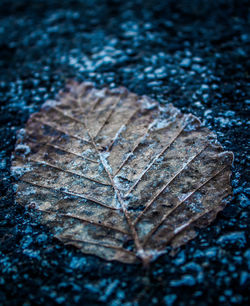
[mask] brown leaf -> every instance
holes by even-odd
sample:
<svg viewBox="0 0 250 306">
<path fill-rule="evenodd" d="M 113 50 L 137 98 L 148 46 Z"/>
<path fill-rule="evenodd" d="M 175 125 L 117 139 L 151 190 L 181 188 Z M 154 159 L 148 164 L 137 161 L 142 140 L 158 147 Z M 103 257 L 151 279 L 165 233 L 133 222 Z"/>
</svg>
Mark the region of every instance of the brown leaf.
<svg viewBox="0 0 250 306">
<path fill-rule="evenodd" d="M 55 236 L 67 244 L 75 245 L 85 253 L 94 254 L 108 260 L 116 260 L 127 263 L 136 263 L 141 259 L 145 265 L 164 252 L 167 245 L 171 245 L 174 250 L 196 236 L 195 228 L 206 226 L 214 220 L 218 212 L 224 208 L 227 196 L 231 193 L 230 179 L 233 156 L 232 152 L 225 152 L 211 131 L 200 125 L 200 121 L 191 114 L 183 114 L 172 105 L 160 106 L 145 96 L 141 97 L 129 92 L 125 88 L 97 90 L 89 83 L 70 82 L 66 91 L 60 93 L 57 101 L 49 101 L 44 104 L 41 111 L 31 116 L 24 130 L 20 131 L 14 154 L 12 168 L 13 174 L 20 177 L 16 195 L 17 202 L 25 206 L 34 207 L 42 212 L 42 221 L 50 227 Z"/>
</svg>

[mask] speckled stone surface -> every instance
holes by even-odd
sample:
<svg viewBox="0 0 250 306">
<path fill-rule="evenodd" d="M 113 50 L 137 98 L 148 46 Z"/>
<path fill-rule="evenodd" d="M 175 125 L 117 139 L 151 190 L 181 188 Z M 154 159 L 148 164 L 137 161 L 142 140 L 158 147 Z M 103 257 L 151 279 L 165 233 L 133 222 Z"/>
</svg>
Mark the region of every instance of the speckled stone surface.
<svg viewBox="0 0 250 306">
<path fill-rule="evenodd" d="M 247 184 L 247 139 L 248 135 L 247 112 L 250 102 L 247 90 L 249 61 L 247 46 L 250 40 L 247 24 L 248 13 L 246 1 L 184 1 L 52 1 L 10 1 L 2 0 L 0 4 L 0 77 L 1 124 L 0 131 L 1 142 L 0 251 L 0 304 L 7 305 L 106 305 L 140 305 L 146 304 L 177 305 L 236 305 L 248 303 L 250 256 L 248 224 L 249 220 L 249 188 Z M 110 263 L 93 256 L 84 255 L 72 247 L 66 247 L 52 237 L 48 229 L 31 217 L 30 212 L 14 204 L 10 173 L 11 155 L 15 142 L 17 130 L 24 126 L 30 114 L 38 110 L 44 101 L 55 96 L 66 80 L 74 77 L 80 81 L 93 81 L 98 87 L 107 84 L 112 87 L 122 85 L 139 94 L 146 94 L 164 104 L 170 102 L 185 112 L 190 112 L 201 118 L 209 128 L 217 132 L 219 140 L 226 149 L 234 152 L 235 158 L 232 181 L 234 192 L 233 200 L 210 227 L 202 230 L 197 238 L 183 247 L 175 257 L 168 255 L 161 257 L 146 270 L 130 265 Z"/>
</svg>

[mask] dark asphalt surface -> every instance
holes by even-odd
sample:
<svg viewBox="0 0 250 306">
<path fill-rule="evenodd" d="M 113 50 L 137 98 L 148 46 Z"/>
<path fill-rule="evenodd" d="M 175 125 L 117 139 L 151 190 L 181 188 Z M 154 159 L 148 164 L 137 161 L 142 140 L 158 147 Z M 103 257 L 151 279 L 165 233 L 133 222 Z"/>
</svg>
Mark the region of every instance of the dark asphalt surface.
<svg viewBox="0 0 250 306">
<path fill-rule="evenodd" d="M 247 111 L 250 101 L 247 90 L 249 83 L 249 11 L 246 1 L 221 0 L 165 1 L 76 1 L 2 0 L 0 4 L 0 143 L 1 147 L 0 170 L 0 305 L 127 305 L 216 305 L 245 305 L 249 302 L 248 298 L 250 258 L 249 235 L 249 186 L 247 182 L 248 151 L 247 142 L 249 132 Z M 175 257 L 164 255 L 146 270 L 136 266 L 104 261 L 94 256 L 84 255 L 72 247 L 66 247 L 52 237 L 48 229 L 31 216 L 30 212 L 14 204 L 12 181 L 10 174 L 11 155 L 15 142 L 17 130 L 24 126 L 30 114 L 38 110 L 41 104 L 49 98 L 53 98 L 66 81 L 72 78 L 94 82 L 98 87 L 107 84 L 111 87 L 122 85 L 139 94 L 146 94 L 162 103 L 172 103 L 183 111 L 195 114 L 211 129 L 216 132 L 220 141 L 226 149 L 234 152 L 235 158 L 232 181 L 234 192 L 233 199 L 210 227 L 199 231 L 198 237 L 183 247 Z"/>
</svg>

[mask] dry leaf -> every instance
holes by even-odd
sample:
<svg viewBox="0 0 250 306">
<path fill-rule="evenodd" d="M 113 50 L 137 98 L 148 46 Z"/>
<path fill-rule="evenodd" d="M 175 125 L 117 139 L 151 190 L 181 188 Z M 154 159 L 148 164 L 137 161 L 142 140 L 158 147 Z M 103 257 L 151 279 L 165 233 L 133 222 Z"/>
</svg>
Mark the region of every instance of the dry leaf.
<svg viewBox="0 0 250 306">
<path fill-rule="evenodd" d="M 108 260 L 116 260 L 127 263 L 136 263 L 141 259 L 145 265 L 164 252 L 167 245 L 171 245 L 174 250 L 196 236 L 195 228 L 206 226 L 214 220 L 218 212 L 225 206 L 227 197 L 231 192 L 230 179 L 233 156 L 232 152 L 224 152 L 215 135 L 208 129 L 200 126 L 200 121 L 192 115 L 183 114 L 172 105 L 160 106 L 145 96 L 140 97 L 122 88 L 114 90 L 93 88 L 92 84 L 71 82 L 55 101 L 49 101 L 44 104 L 41 111 L 32 115 L 27 124 L 25 130 L 20 131 L 13 158 L 12 169 L 14 175 L 20 177 L 16 195 L 17 202 L 25 206 L 33 207 L 42 212 L 42 221 L 50 226 L 55 236 L 67 244 L 73 244 L 85 253 L 94 254 Z"/>
</svg>

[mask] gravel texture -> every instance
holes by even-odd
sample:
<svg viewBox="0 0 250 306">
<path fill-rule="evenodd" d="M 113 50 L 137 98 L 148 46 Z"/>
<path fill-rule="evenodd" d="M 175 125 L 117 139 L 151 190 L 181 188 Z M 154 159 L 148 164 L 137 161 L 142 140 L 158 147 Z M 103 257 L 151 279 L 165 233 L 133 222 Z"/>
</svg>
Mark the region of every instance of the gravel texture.
<svg viewBox="0 0 250 306">
<path fill-rule="evenodd" d="M 0 216 L 0 305 L 7 305 L 122 305 L 205 305 L 236 305 L 248 303 L 250 255 L 248 224 L 249 220 L 249 188 L 247 184 L 247 140 L 248 134 L 247 115 L 250 99 L 247 91 L 249 59 L 247 46 L 250 42 L 247 1 L 213 0 L 173 1 L 110 1 L 2 0 L 0 6 L 0 77 L 1 125 L 0 130 L 1 146 L 0 173 L 1 177 Z M 107 262 L 93 256 L 84 255 L 72 247 L 66 247 L 52 237 L 48 229 L 35 221 L 29 211 L 14 204 L 10 173 L 11 155 L 15 142 L 17 130 L 24 126 L 30 114 L 38 110 L 43 101 L 54 96 L 69 78 L 92 81 L 98 86 L 107 84 L 111 87 L 122 85 L 139 94 L 146 94 L 164 104 L 170 102 L 185 112 L 190 112 L 201 118 L 208 127 L 216 132 L 220 141 L 227 150 L 232 150 L 235 154 L 232 182 L 234 193 L 232 201 L 209 228 L 201 230 L 197 238 L 183 247 L 175 257 L 164 255 L 146 270 L 138 266 Z"/>
</svg>

